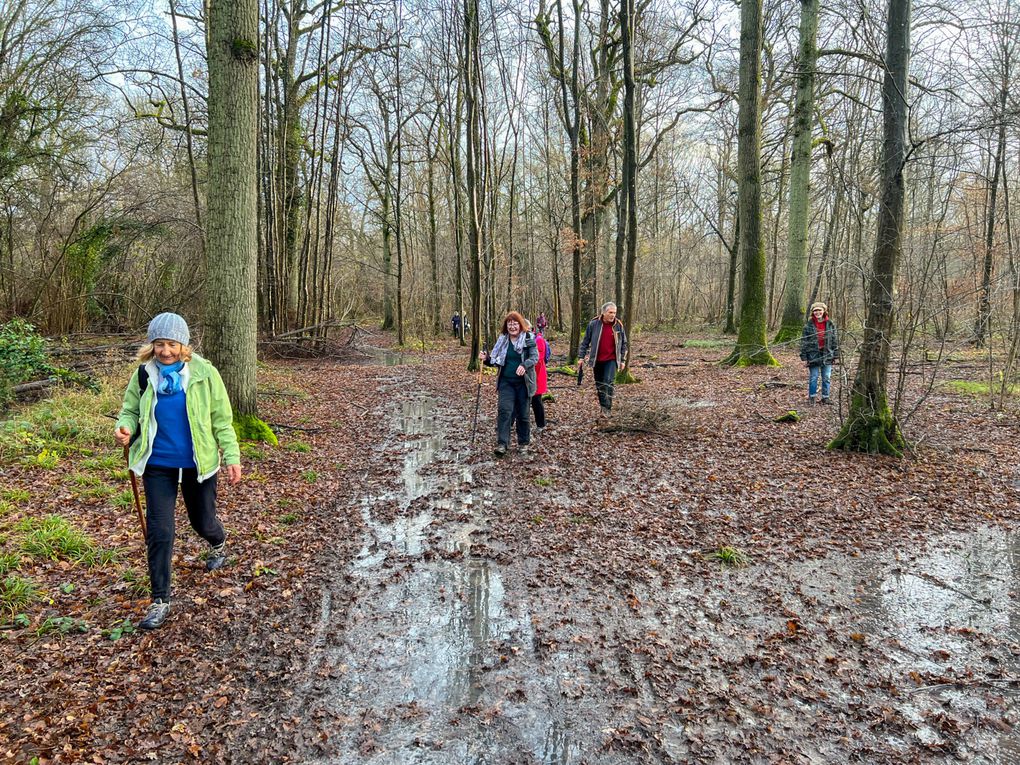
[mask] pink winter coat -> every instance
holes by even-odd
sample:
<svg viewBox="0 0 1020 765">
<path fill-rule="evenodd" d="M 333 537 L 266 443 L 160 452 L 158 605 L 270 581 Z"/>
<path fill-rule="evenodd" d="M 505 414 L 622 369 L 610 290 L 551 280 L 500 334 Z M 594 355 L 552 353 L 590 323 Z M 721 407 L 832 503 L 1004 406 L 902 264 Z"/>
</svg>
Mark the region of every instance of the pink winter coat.
<svg viewBox="0 0 1020 765">
<path fill-rule="evenodd" d="M 548 346 L 542 335 L 536 335 L 536 341 L 538 352 L 538 363 L 535 368 L 536 370 L 536 395 L 542 395 L 548 392 L 547 383 L 547 371 L 545 359 Z"/>
</svg>

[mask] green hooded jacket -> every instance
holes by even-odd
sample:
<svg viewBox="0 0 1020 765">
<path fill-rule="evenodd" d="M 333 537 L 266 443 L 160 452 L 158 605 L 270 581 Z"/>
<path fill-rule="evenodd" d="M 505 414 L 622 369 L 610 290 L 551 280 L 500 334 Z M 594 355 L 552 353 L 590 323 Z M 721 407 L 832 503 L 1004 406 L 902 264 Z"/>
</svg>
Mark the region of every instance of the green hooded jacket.
<svg viewBox="0 0 1020 765">
<path fill-rule="evenodd" d="M 203 481 L 217 472 L 220 467 L 220 450 L 225 465 L 240 464 L 240 451 L 233 425 L 232 410 L 227 392 L 219 373 L 209 361 L 195 354 L 180 372 L 182 386 L 186 393 L 186 405 L 199 481 Z M 158 364 L 152 359 L 144 366 L 150 380 L 144 392 L 140 391 L 138 373 L 132 374 L 117 422 L 117 428 L 125 427 L 131 434 L 139 434 L 130 447 L 128 462 L 130 469 L 138 475 L 142 475 L 151 453 L 156 431 L 155 410 L 156 400 L 155 389 L 159 379 Z"/>
</svg>

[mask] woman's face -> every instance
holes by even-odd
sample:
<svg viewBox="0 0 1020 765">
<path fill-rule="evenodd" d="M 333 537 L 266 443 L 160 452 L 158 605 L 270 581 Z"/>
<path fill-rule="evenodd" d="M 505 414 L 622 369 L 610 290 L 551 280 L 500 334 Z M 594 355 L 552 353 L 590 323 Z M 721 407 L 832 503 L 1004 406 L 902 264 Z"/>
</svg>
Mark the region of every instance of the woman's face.
<svg viewBox="0 0 1020 765">
<path fill-rule="evenodd" d="M 153 350 L 157 361 L 167 365 L 175 363 L 180 360 L 182 349 L 182 345 L 178 342 L 170 340 L 158 339 L 153 342 Z"/>
<path fill-rule="evenodd" d="M 517 320 L 513 319 L 508 319 L 506 323 L 507 331 L 510 336 L 515 336 L 521 332 L 521 325 Z"/>
<path fill-rule="evenodd" d="M 812 312 L 813 316 L 817 319 L 821 319 L 824 314 L 824 310 L 820 308 L 815 308 Z"/>
</svg>

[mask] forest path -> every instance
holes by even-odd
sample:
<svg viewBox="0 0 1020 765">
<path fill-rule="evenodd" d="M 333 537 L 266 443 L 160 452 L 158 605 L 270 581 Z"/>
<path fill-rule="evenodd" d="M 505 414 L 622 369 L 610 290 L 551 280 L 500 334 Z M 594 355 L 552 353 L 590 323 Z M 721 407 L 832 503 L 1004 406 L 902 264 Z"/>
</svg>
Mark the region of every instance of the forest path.
<svg viewBox="0 0 1020 765">
<path fill-rule="evenodd" d="M 473 394 L 450 395 L 430 369 L 397 365 L 380 385 L 378 400 L 390 426 L 378 451 L 376 487 L 359 500 L 364 533 L 358 553 L 323 594 L 311 650 L 290 713 L 310 727 L 300 738 L 319 742 L 296 760 L 309 763 L 524 764 L 723 762 L 833 762 L 855 757 L 890 762 L 960 758 L 976 762 L 1016 762 L 1020 745 L 1009 728 L 1017 716 L 1020 669 L 1020 537 L 998 527 L 946 534 L 913 555 L 895 551 L 831 552 L 779 560 L 754 560 L 748 568 L 727 570 L 703 556 L 702 537 L 717 510 L 699 508 L 672 479 L 661 452 L 612 443 L 620 463 L 591 494 L 572 461 L 589 459 L 578 442 L 606 439 L 586 425 L 563 427 L 591 402 L 563 387 L 551 427 L 526 462 L 514 449 L 501 461 L 490 457 L 494 386 L 487 380 L 476 447 L 469 447 Z M 666 491 L 677 515 L 667 528 L 655 528 Z M 711 408 L 712 391 L 689 406 L 691 410 Z M 681 475 L 687 463 L 671 465 Z"/>
</svg>

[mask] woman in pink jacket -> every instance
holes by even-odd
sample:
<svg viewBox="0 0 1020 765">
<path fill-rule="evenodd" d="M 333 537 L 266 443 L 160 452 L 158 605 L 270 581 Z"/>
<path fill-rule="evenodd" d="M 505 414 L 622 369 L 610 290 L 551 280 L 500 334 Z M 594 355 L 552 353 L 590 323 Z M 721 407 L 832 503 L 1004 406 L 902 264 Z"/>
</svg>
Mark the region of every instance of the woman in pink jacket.
<svg viewBox="0 0 1020 765">
<path fill-rule="evenodd" d="M 546 363 L 550 354 L 550 348 L 540 329 L 535 337 L 538 351 L 538 363 L 536 367 L 536 391 L 531 400 L 531 404 L 535 421 L 537 435 L 543 434 L 546 424 L 546 418 L 542 396 L 548 392 L 547 381 L 547 370 Z"/>
</svg>

